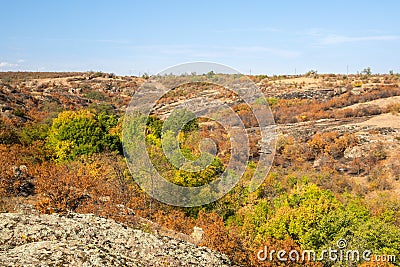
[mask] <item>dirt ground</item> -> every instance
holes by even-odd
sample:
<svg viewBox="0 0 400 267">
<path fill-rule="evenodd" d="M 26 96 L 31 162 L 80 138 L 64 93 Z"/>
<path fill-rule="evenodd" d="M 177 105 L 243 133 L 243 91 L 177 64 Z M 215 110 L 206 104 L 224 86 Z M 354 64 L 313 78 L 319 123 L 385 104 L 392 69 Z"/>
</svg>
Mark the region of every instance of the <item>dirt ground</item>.
<svg viewBox="0 0 400 267">
<path fill-rule="evenodd" d="M 396 114 L 396 115 L 389 113 L 384 113 L 386 114 L 381 114 L 373 117 L 363 122 L 357 124 L 362 126 L 366 125 L 370 125 L 378 127 L 389 127 L 396 128 L 400 129 L 400 115 Z"/>
<path fill-rule="evenodd" d="M 353 105 L 342 108 L 343 109 L 351 108 L 353 109 L 365 106 L 376 105 L 382 108 L 384 108 L 391 104 L 400 103 L 400 96 L 393 96 L 395 97 L 383 98 L 374 100 L 362 103 L 358 103 Z"/>
</svg>

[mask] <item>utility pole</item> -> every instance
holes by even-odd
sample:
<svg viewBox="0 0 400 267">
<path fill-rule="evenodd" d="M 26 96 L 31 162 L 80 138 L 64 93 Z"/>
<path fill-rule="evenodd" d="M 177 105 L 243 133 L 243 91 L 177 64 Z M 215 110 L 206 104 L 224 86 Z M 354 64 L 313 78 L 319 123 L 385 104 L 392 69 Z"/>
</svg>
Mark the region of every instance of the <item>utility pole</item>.
<svg viewBox="0 0 400 267">
<path fill-rule="evenodd" d="M 348 65 L 346 66 L 347 72 L 347 77 L 349 73 L 349 66 Z"/>
</svg>

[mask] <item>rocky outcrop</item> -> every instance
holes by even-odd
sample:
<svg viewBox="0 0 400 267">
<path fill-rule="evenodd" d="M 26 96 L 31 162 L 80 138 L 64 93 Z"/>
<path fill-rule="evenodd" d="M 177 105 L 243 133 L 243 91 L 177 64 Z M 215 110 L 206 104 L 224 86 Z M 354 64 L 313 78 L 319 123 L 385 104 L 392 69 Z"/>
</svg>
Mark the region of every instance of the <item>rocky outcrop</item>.
<svg viewBox="0 0 400 267">
<path fill-rule="evenodd" d="M 331 98 L 335 95 L 336 91 L 332 88 L 323 88 L 325 89 L 317 88 L 311 88 L 306 90 L 300 91 L 294 91 L 285 93 L 278 95 L 279 98 L 288 99 L 327 99 Z"/>
<path fill-rule="evenodd" d="M 0 218 L 0 266 L 231 266 L 229 259 L 224 255 L 204 247 L 199 247 L 184 241 L 163 236 L 157 236 L 138 230 L 133 229 L 109 219 L 101 218 L 91 214 L 43 215 L 11 213 L 1 213 Z"/>
</svg>

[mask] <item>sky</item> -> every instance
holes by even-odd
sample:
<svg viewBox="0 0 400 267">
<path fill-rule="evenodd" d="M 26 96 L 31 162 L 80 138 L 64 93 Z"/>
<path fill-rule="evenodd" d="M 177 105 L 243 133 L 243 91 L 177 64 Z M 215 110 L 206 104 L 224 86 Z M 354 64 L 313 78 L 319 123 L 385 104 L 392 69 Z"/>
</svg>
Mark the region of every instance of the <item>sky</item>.
<svg viewBox="0 0 400 267">
<path fill-rule="evenodd" d="M 357 73 L 369 66 L 374 73 L 400 72 L 400 21 L 399 17 L 400 1 L 267 1 L 134 1 L 89 1 L 41 1 L 3 0 L 1 6 L 0 25 L 0 71 L 96 71 L 111 72 L 121 75 L 155 74 L 171 66 L 186 62 L 203 61 L 215 62 L 229 66 L 245 74 L 301 74 L 313 69 L 321 73 Z"/>
</svg>

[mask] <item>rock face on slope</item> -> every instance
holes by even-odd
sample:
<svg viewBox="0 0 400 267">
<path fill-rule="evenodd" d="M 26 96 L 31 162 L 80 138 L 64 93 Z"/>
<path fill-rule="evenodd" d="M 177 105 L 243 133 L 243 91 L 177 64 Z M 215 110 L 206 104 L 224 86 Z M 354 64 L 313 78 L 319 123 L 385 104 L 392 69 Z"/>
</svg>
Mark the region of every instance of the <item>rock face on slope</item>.
<svg viewBox="0 0 400 267">
<path fill-rule="evenodd" d="M 0 266 L 231 266 L 229 259 L 224 255 L 203 247 L 199 247 L 187 242 L 167 237 L 157 236 L 129 228 L 112 220 L 101 218 L 91 214 L 47 215 L 26 215 L 14 213 L 0 213 Z"/>
</svg>

